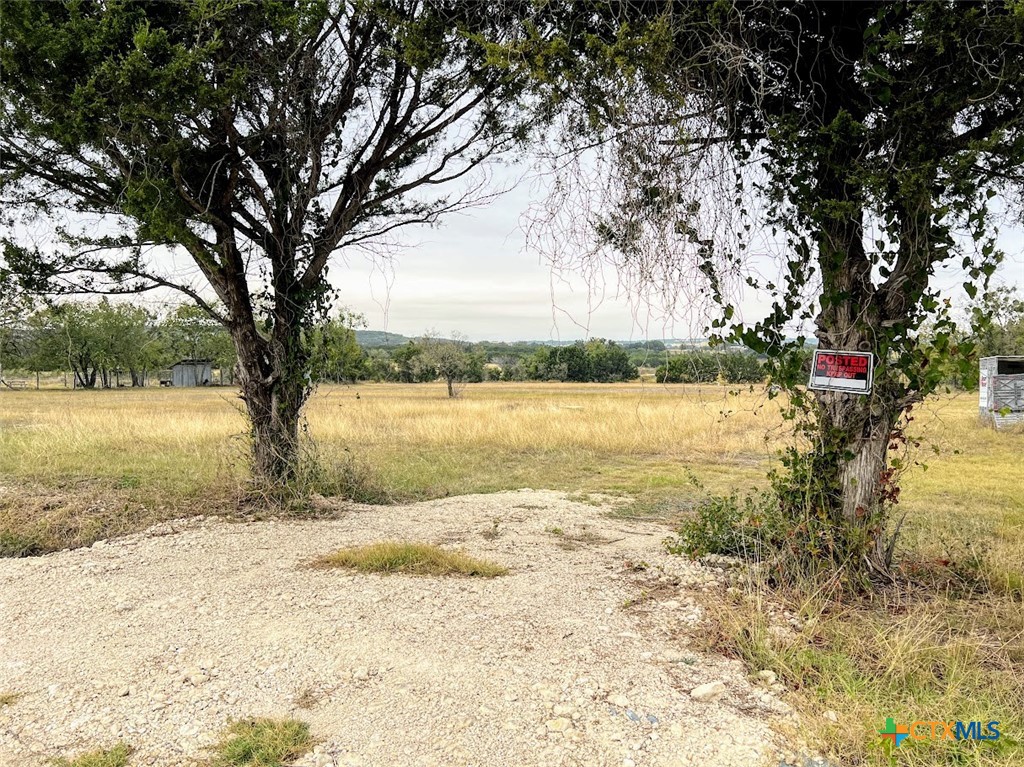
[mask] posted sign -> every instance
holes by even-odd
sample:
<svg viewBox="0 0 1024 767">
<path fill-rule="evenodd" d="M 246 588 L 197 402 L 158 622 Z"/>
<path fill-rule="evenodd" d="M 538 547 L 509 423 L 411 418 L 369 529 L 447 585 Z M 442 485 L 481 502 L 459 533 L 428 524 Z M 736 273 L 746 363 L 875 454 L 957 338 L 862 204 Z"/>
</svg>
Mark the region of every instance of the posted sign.
<svg viewBox="0 0 1024 767">
<path fill-rule="evenodd" d="M 809 388 L 813 390 L 832 391 L 839 391 L 862 394 L 871 393 L 874 362 L 872 352 L 863 352 L 824 350 L 819 349 L 814 352 Z"/>
</svg>

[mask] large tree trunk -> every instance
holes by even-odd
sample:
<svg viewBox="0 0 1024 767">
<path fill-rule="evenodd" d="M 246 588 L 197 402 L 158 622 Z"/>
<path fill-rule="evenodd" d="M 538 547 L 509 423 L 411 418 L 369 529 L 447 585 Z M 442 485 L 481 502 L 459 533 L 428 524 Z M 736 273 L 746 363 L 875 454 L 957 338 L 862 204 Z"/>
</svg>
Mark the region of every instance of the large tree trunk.
<svg viewBox="0 0 1024 767">
<path fill-rule="evenodd" d="M 890 552 L 885 535 L 886 503 L 893 499 L 888 496 L 887 451 L 900 414 L 884 404 L 884 393 L 878 392 L 870 396 L 831 392 L 817 394 L 819 429 L 822 441 L 817 447 L 818 477 L 836 483 L 833 516 L 843 527 L 843 539 L 850 554 L 859 554 L 869 570 L 881 573 L 888 572 Z"/>
<path fill-rule="evenodd" d="M 270 488 L 283 488 L 295 478 L 299 461 L 299 427 L 302 408 L 309 394 L 306 357 L 298 328 L 293 333 L 283 328 L 276 329 L 273 339 L 267 339 L 258 333 L 253 325 L 244 324 L 232 328 L 237 354 L 236 376 L 246 405 L 251 427 L 253 479 Z"/>
<path fill-rule="evenodd" d="M 267 383 L 263 380 L 255 380 L 240 372 L 240 376 L 247 379 L 242 389 L 251 425 L 253 474 L 256 481 L 275 487 L 284 486 L 295 477 L 299 459 L 299 424 L 302 406 L 305 399 L 304 392 L 298 391 L 279 382 Z"/>
<path fill-rule="evenodd" d="M 86 388 L 90 389 L 95 388 L 97 373 L 96 369 L 85 366 L 80 366 L 72 364 L 75 379 L 76 379 L 78 388 Z"/>
</svg>

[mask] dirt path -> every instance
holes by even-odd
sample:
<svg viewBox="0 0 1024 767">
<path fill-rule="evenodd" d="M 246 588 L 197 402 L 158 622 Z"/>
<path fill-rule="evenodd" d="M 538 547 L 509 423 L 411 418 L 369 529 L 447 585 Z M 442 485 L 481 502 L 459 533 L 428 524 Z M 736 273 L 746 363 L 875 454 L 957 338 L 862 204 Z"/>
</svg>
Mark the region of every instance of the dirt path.
<svg viewBox="0 0 1024 767">
<path fill-rule="evenodd" d="M 481 766 L 570 765 L 743 767 L 766 764 L 777 753 L 770 720 L 786 714 L 785 705 L 749 681 L 737 662 L 690 652 L 677 637 L 702 619 L 690 592 L 716 574 L 662 551 L 663 526 L 612 519 L 592 505 L 570 502 L 560 493 L 526 490 L 391 507 L 351 506 L 341 519 L 329 521 L 232 523 L 210 519 L 162 526 L 142 534 L 36 559 L 0 561 L 0 692 L 21 696 L 0 710 L 0 766 L 41 767 L 50 758 L 125 740 L 138 750 L 131 764 L 173 767 L 196 764 L 229 718 L 294 715 L 309 722 L 321 745 L 299 763 L 305 767 L 336 765 Z M 386 538 L 425 540 L 459 547 L 510 566 L 512 574 L 492 580 L 370 576 L 302 568 L 305 561 L 341 546 Z M 718 698 L 694 699 L 692 688 L 720 680 L 727 689 Z"/>
</svg>

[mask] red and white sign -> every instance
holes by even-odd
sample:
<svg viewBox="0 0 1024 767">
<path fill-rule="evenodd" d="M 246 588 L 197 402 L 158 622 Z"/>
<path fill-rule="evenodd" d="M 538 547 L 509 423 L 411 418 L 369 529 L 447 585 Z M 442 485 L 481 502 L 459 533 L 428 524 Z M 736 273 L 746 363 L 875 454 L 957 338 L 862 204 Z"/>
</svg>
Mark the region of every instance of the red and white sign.
<svg viewBox="0 0 1024 767">
<path fill-rule="evenodd" d="M 862 394 L 870 393 L 872 386 L 874 360 L 872 352 L 859 352 L 828 350 L 818 350 L 814 352 L 809 389 L 824 391 L 838 391 Z"/>
</svg>

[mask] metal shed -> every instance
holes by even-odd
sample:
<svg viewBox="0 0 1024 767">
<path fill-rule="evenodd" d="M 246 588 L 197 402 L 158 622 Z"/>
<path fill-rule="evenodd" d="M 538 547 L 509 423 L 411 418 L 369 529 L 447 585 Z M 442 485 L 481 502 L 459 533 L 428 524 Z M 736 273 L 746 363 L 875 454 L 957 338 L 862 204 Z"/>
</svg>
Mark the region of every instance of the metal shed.
<svg viewBox="0 0 1024 767">
<path fill-rule="evenodd" d="M 171 369 L 171 378 L 173 387 L 192 387 L 210 384 L 212 379 L 212 360 L 202 360 L 186 359 L 175 363 Z"/>
<path fill-rule="evenodd" d="M 983 423 L 992 425 L 997 429 L 1008 427 L 1018 423 L 1024 423 L 1024 356 L 993 356 L 980 359 L 979 402 L 979 415 Z"/>
</svg>

